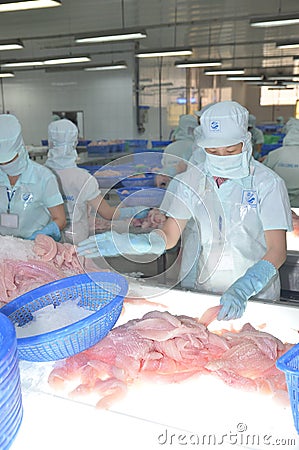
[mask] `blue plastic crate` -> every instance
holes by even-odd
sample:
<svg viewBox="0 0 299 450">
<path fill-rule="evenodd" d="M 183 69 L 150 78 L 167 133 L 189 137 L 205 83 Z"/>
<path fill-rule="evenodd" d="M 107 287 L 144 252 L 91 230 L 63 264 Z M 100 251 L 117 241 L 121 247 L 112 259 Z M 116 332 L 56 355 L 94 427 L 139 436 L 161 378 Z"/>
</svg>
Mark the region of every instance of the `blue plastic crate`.
<svg viewBox="0 0 299 450">
<path fill-rule="evenodd" d="M 140 139 L 129 139 L 131 140 L 126 140 L 126 142 L 130 149 L 131 148 L 146 148 L 148 143 L 148 140 Z"/>
<path fill-rule="evenodd" d="M 101 154 L 107 154 L 111 153 L 111 145 L 109 144 L 93 145 L 89 144 L 87 147 L 87 149 L 88 155 Z"/>
<path fill-rule="evenodd" d="M 123 203 L 123 206 L 145 206 L 150 208 L 159 207 L 162 201 L 165 194 L 165 189 L 146 187 L 141 188 L 135 187 L 130 188 L 121 188 L 116 191 L 120 199 Z"/>
<path fill-rule="evenodd" d="M 155 185 L 155 176 L 157 176 L 153 173 L 144 173 L 143 176 L 138 177 L 136 176 L 129 177 L 122 180 L 121 182 L 124 187 L 129 187 L 127 188 L 136 187 L 154 187 Z"/>
<path fill-rule="evenodd" d="M 123 301 L 128 289 L 128 283 L 125 277 L 116 273 L 104 272 L 92 272 L 65 278 L 46 284 L 15 299 L 0 309 L 1 313 L 7 316 L 15 326 L 22 325 L 32 320 L 34 312 L 50 305 L 57 306 L 61 303 L 71 300 L 75 300 L 78 306 L 94 312 L 87 317 L 59 329 L 41 334 L 17 339 L 18 354 L 20 359 L 32 361 L 47 361 L 63 359 L 85 350 L 94 345 L 107 335 L 118 319 L 122 309 Z"/>
<path fill-rule="evenodd" d="M 298 434 L 299 434 L 299 344 L 296 344 L 276 361 L 277 368 L 285 373 L 289 396 L 294 422 L 294 424 Z"/>
<path fill-rule="evenodd" d="M 42 147 L 43 146 L 48 146 L 48 140 L 43 140 L 45 139 L 41 140 Z"/>
</svg>

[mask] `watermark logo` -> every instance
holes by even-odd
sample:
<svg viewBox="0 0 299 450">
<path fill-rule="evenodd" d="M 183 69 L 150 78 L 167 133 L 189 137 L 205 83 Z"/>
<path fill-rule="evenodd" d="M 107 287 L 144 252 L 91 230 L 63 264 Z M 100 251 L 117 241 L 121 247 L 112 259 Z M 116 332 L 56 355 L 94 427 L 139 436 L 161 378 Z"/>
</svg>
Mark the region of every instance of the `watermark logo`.
<svg viewBox="0 0 299 450">
<path fill-rule="evenodd" d="M 235 430 L 224 433 L 204 433 L 200 432 L 196 433 L 192 433 L 174 432 L 167 429 L 157 437 L 158 444 L 163 448 L 169 448 L 181 446 L 185 448 L 193 448 L 197 446 L 204 448 L 217 446 L 226 449 L 228 445 L 233 446 L 240 446 L 246 448 L 263 449 L 266 447 L 281 447 L 297 449 L 299 443 L 296 438 L 294 438 L 283 436 L 275 436 L 271 433 L 258 433 L 250 432 L 246 423 L 241 422 L 236 425 Z"/>
</svg>

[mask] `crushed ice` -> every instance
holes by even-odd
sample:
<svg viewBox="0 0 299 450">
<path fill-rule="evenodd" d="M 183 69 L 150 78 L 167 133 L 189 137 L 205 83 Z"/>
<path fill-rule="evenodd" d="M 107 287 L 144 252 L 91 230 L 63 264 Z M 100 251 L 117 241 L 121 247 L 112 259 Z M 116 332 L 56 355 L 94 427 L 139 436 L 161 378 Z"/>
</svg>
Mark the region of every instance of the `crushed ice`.
<svg viewBox="0 0 299 450">
<path fill-rule="evenodd" d="M 16 334 L 18 339 L 50 332 L 65 327 L 93 314 L 95 312 L 78 306 L 77 302 L 81 302 L 81 298 L 76 298 L 76 299 L 63 302 L 59 305 L 49 305 L 33 313 L 33 319 L 24 326 L 16 326 Z"/>
</svg>

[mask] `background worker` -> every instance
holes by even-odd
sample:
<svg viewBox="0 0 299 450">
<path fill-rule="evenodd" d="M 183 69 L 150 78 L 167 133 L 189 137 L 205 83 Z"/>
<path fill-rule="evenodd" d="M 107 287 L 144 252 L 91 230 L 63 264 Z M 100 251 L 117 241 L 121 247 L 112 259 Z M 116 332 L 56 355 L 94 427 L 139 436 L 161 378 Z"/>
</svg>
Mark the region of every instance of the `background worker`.
<svg viewBox="0 0 299 450">
<path fill-rule="evenodd" d="M 253 151 L 253 156 L 256 160 L 260 160 L 261 156 L 262 145 L 264 144 L 264 136 L 262 131 L 256 127 L 256 118 L 253 114 L 249 114 L 248 121 L 248 130 L 251 134 L 251 139 Z"/>
<path fill-rule="evenodd" d="M 61 236 L 61 231 L 66 223 L 63 201 L 56 178 L 49 169 L 29 159 L 29 155 L 25 148 L 22 136 L 21 125 L 15 116 L 8 114 L 1 114 L 0 120 L 0 234 L 14 236 L 33 240 L 37 234 L 46 234 L 59 241 Z"/>
<path fill-rule="evenodd" d="M 280 177 L 284 179 L 287 188 L 290 201 L 291 207 L 299 208 L 299 119 L 294 119 L 288 122 L 290 122 L 287 128 L 287 133 L 283 139 L 283 143 L 282 146 L 268 153 L 268 155 L 264 158 L 263 163 L 268 167 L 276 172 Z"/>
<path fill-rule="evenodd" d="M 194 130 L 198 125 L 196 117 L 190 114 L 180 115 L 178 126 L 174 134 L 174 142 L 165 147 L 161 162 L 162 166 L 161 173 L 156 175 L 155 184 L 159 187 L 166 188 L 172 177 L 182 172 L 186 169 L 186 165 L 185 161 L 188 161 L 192 155 L 194 138 Z"/>
<path fill-rule="evenodd" d="M 200 229 L 201 249 L 197 271 L 196 288 L 202 291 L 218 293 L 222 294 L 220 300 L 222 307 L 218 315 L 218 320 L 228 320 L 241 317 L 244 312 L 248 299 L 255 296 L 276 301 L 280 296 L 280 286 L 278 270 L 286 258 L 286 231 L 292 229 L 291 212 L 287 191 L 283 180 L 273 172 L 252 158 L 251 136 L 248 131 L 248 111 L 236 102 L 224 101 L 211 106 L 201 117 L 202 132 L 196 143 L 205 150 L 206 158 L 201 166 L 193 166 L 182 175 L 172 203 L 168 209 L 168 218 L 162 230 L 158 230 L 131 238 L 130 234 L 121 234 L 109 232 L 91 237 L 78 245 L 79 254 L 92 257 L 96 255 L 109 256 L 120 254 L 162 253 L 176 244 L 190 218 L 195 219 Z"/>
<path fill-rule="evenodd" d="M 78 130 L 75 124 L 67 119 L 61 119 L 50 123 L 48 127 L 48 138 L 49 148 L 48 157 L 45 165 L 53 171 L 56 175 L 65 204 L 67 224 L 63 232 L 63 241 L 75 244 L 89 236 L 89 214 L 91 208 L 105 219 L 109 220 L 113 219 L 124 219 L 133 217 L 133 216 L 141 218 L 146 216 L 148 209 L 142 206 L 121 208 L 113 207 L 104 199 L 96 179 L 87 170 L 78 167 L 76 163 L 77 155 L 76 147 L 78 139 Z"/>
</svg>

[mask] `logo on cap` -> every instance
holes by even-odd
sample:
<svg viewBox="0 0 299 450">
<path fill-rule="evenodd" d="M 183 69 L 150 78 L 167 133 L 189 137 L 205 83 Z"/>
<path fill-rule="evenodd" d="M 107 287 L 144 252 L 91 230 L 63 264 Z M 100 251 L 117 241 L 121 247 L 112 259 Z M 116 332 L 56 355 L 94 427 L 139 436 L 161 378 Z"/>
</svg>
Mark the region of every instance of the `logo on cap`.
<svg viewBox="0 0 299 450">
<path fill-rule="evenodd" d="M 221 122 L 217 120 L 213 120 L 211 121 L 210 122 L 210 131 L 216 132 L 220 132 L 221 130 L 220 123 Z"/>
</svg>

